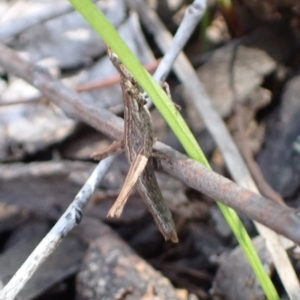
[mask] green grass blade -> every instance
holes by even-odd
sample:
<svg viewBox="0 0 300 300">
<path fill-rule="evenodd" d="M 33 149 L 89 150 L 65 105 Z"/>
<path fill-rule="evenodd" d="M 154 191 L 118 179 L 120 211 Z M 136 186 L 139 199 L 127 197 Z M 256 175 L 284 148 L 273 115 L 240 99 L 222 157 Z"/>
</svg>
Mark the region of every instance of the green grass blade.
<svg viewBox="0 0 300 300">
<path fill-rule="evenodd" d="M 97 9 L 93 3 L 88 0 L 69 0 L 73 6 L 77 9 L 101 37 L 108 46 L 118 55 L 120 59 L 142 87 L 147 93 L 170 127 L 179 140 L 190 157 L 198 161 L 210 169 L 210 166 L 197 142 L 183 119 L 175 107 L 173 103 L 162 89 L 152 78 L 149 74 L 141 65 L 114 28 L 102 13 Z M 221 203 L 217 202 L 219 207 L 228 223 L 235 235 L 256 275 L 261 284 L 268 299 L 273 300 L 280 299 L 269 277 L 263 267 L 252 243 L 252 242 L 235 211 L 229 208 Z"/>
<path fill-rule="evenodd" d="M 104 41 L 117 55 L 147 93 L 163 116 L 181 143 L 184 145 L 189 156 L 200 161 L 204 161 L 208 164 L 205 157 L 182 117 L 178 112 L 173 103 L 162 89 L 152 78 L 139 62 L 122 39 L 120 37 L 118 33 L 105 17 L 102 12 L 95 8 L 94 4 L 87 0 L 69 0 L 74 6 L 86 19 L 90 24 L 99 34 Z"/>
</svg>

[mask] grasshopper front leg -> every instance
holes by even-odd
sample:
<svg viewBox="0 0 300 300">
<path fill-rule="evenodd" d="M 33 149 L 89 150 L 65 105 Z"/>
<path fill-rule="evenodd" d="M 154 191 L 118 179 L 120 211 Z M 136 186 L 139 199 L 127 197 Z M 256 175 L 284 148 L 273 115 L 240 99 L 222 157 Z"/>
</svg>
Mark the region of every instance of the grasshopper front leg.
<svg viewBox="0 0 300 300">
<path fill-rule="evenodd" d="M 114 154 L 119 154 L 123 152 L 124 150 L 124 140 L 120 141 L 116 141 L 111 144 L 111 145 L 104 149 L 93 153 L 90 157 L 96 160 L 101 160 Z"/>
</svg>

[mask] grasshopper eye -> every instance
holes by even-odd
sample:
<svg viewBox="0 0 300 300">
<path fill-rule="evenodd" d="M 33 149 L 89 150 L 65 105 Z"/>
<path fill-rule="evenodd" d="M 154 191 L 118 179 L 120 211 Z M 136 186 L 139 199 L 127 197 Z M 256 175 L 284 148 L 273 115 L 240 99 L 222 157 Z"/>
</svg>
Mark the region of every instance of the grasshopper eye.
<svg viewBox="0 0 300 300">
<path fill-rule="evenodd" d="M 149 97 L 147 93 L 145 92 L 143 92 L 143 105 L 146 105 L 148 102 Z"/>
</svg>

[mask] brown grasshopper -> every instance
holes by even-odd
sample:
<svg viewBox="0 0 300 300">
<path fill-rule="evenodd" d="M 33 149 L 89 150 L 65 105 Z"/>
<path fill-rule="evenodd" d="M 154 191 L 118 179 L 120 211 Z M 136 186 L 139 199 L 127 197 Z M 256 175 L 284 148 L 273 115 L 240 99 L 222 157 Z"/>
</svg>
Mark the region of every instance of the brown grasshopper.
<svg viewBox="0 0 300 300">
<path fill-rule="evenodd" d="M 124 184 L 118 197 L 114 204 L 108 212 L 108 217 L 120 217 L 127 200 L 132 189 L 136 185 L 140 195 L 147 206 L 161 232 L 166 240 L 170 240 L 176 243 L 178 239 L 171 213 L 164 200 L 156 179 L 154 171 L 153 152 L 153 146 L 154 140 L 152 123 L 150 114 L 146 106 L 145 96 L 143 90 L 119 59 L 108 47 L 107 49 L 108 55 L 115 67 L 119 71 L 121 78 L 121 85 L 124 102 L 124 136 L 123 141 L 115 142 L 109 147 L 91 156 L 96 159 L 101 159 L 113 153 L 125 150 L 128 161 L 130 164 L 130 168 Z"/>
</svg>

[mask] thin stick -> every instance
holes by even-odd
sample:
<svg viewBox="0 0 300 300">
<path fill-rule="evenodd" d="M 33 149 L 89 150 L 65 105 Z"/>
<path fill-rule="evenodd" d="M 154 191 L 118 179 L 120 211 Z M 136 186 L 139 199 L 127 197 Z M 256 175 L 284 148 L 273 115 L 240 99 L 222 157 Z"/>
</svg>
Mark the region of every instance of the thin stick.
<svg viewBox="0 0 300 300">
<path fill-rule="evenodd" d="M 111 156 L 100 162 L 84 185 L 68 208 L 51 230 L 34 250 L 23 264 L 7 284 L 0 292 L 0 300 L 13 300 L 19 292 L 24 286 L 44 260 L 51 254 L 62 240 L 76 225 L 80 223 L 83 209 L 91 197 L 96 188 L 104 176 L 114 160 L 114 156 Z"/>
<path fill-rule="evenodd" d="M 153 76 L 156 81 L 162 84 L 166 79 L 171 70 L 174 63 L 179 54 L 183 49 L 197 25 L 203 16 L 206 9 L 206 0 L 195 0 L 192 4 L 188 6 L 186 10 L 183 18 L 170 46 L 163 57 L 154 75 Z"/>
<path fill-rule="evenodd" d="M 112 86 L 118 83 L 120 83 L 120 75 L 116 75 L 107 79 L 90 82 L 83 84 L 80 85 L 76 87 L 76 91 L 78 92 L 82 92 L 91 91 L 96 89 L 100 89 L 106 87 Z M 154 61 L 149 63 L 145 65 L 144 66 L 144 67 L 148 72 L 153 73 L 153 71 L 157 68 L 159 61 L 157 60 Z"/>
<path fill-rule="evenodd" d="M 203 16 L 206 8 L 206 0 L 195 0 L 192 4 L 188 6 L 186 10 L 183 18 L 177 31 L 172 43 L 168 49 L 165 49 L 165 54 L 162 59 L 158 67 L 153 76 L 156 81 L 161 84 L 165 81 L 172 68 L 173 65 L 176 59 L 179 54 L 183 49 L 195 28 Z M 147 106 L 150 107 L 152 103 L 150 98 L 147 98 Z M 131 6 L 135 7 L 131 0 L 126 0 Z M 161 32 L 162 36 L 165 32 Z"/>
<path fill-rule="evenodd" d="M 117 75 L 106 79 L 103 79 L 85 83 L 77 86 L 75 89 L 78 93 L 86 92 L 104 88 L 112 86 L 116 84 L 120 83 L 120 77 L 121 76 Z M 48 101 L 45 97 L 41 96 L 37 96 L 29 98 L 16 100 L 7 102 L 5 102 L 0 100 L 0 107 L 5 107 L 14 105 L 25 104 L 47 103 Z M 144 64 L 144 68 L 149 72 L 152 73 L 156 69 L 158 65 L 160 60 L 155 60 L 145 65 Z"/>
</svg>

